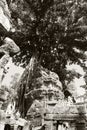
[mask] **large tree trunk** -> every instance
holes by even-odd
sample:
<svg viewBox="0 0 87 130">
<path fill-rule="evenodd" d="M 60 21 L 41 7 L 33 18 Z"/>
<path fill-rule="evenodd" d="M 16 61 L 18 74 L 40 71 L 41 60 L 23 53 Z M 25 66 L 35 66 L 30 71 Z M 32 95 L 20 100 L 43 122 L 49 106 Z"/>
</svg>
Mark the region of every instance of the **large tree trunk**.
<svg viewBox="0 0 87 130">
<path fill-rule="evenodd" d="M 33 75 L 34 77 L 34 72 L 36 67 L 38 63 L 37 61 L 37 57 L 35 55 L 31 57 L 30 61 L 23 74 L 19 82 L 17 87 L 18 89 L 18 96 L 17 107 L 19 108 L 17 108 L 20 112 L 22 117 L 25 117 L 28 109 L 31 105 L 33 101 L 32 97 L 30 96 L 31 97 L 26 97 L 25 94 L 31 91 L 32 90 L 33 90 L 32 86 L 31 86 Z"/>
</svg>

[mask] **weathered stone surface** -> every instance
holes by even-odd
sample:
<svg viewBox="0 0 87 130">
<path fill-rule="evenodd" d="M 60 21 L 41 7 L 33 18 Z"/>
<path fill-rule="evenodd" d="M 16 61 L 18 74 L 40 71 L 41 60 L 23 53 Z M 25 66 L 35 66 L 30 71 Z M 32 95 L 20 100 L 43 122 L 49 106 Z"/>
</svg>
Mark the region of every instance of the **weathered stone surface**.
<svg viewBox="0 0 87 130">
<path fill-rule="evenodd" d="M 7 31 L 9 31 L 11 27 L 10 18 L 10 13 L 8 9 L 8 6 L 6 0 L 0 0 L 0 22 L 4 27 Z"/>
<path fill-rule="evenodd" d="M 3 88 L 0 88 L 0 101 L 4 101 L 3 102 L 7 100 L 9 93 L 8 91 L 4 90 L 4 86 Z"/>
<path fill-rule="evenodd" d="M 42 84 L 46 83 L 44 84 L 48 83 L 47 84 L 51 83 L 54 84 L 54 85 L 62 90 L 62 85 L 57 74 L 46 69 L 42 67 L 41 66 L 40 72 L 39 72 L 41 76 L 42 77 L 38 77 L 37 80 L 37 81 L 42 83 Z"/>
<path fill-rule="evenodd" d="M 13 40 L 7 37 L 6 37 L 3 42 L 4 42 L 4 46 L 3 44 L 0 48 L 0 52 L 6 53 L 7 55 L 7 53 L 10 54 L 14 54 L 20 51 L 20 49 L 19 48 Z"/>
<path fill-rule="evenodd" d="M 27 115 L 31 115 L 32 117 L 35 116 L 35 112 L 37 114 L 41 114 L 39 115 L 43 114 L 43 104 L 37 100 L 35 100 L 29 109 L 27 113 Z"/>
<path fill-rule="evenodd" d="M 25 99 L 27 102 L 27 107 L 30 102 L 31 102 L 31 106 L 29 107 L 28 108 L 27 116 L 28 118 L 31 122 L 31 124 L 35 126 L 35 127 L 41 125 L 41 122 L 43 125 L 43 117 L 45 113 L 49 111 L 51 112 L 56 104 L 58 100 L 63 99 L 64 99 L 64 95 L 62 91 L 62 85 L 57 74 L 46 69 L 40 66 L 35 65 L 37 66 L 35 66 L 34 76 L 32 80 L 32 84 L 30 85 L 32 85 L 31 90 L 28 90 L 26 94 L 25 92 Z M 18 86 L 22 88 L 21 90 L 21 94 L 22 92 L 23 86 L 24 84 L 25 86 L 26 80 L 28 84 L 29 79 L 26 78 L 29 78 L 28 71 L 28 66 L 27 68 L 24 72 L 22 76 L 22 81 L 21 79 L 20 86 Z M 23 97 L 24 96 L 20 97 L 23 98 Z M 23 99 L 22 100 L 23 102 Z"/>
<path fill-rule="evenodd" d="M 8 63 L 10 56 L 7 54 L 3 56 L 0 60 L 0 68 L 4 68 L 7 63 Z"/>
<path fill-rule="evenodd" d="M 5 37 L 4 44 L 5 45 L 0 46 L 0 52 L 1 56 L 0 63 L 0 89 L 2 85 L 2 81 L 4 77 L 4 71 L 5 67 L 8 62 L 10 58 L 10 54 L 14 54 L 18 52 L 20 50 L 18 46 L 17 46 L 13 40 L 7 37 L 6 39 Z"/>
<path fill-rule="evenodd" d="M 7 63 L 8 63 L 10 57 L 7 53 L 7 55 L 4 55 L 0 60 L 0 90 L 1 88 L 0 92 L 2 91 L 2 83 L 4 76 L 4 68 Z M 6 93 L 1 94 L 1 92 L 0 95 L 1 99 L 5 100 L 6 99 L 5 94 Z"/>
<path fill-rule="evenodd" d="M 27 113 L 27 116 L 29 120 L 34 127 L 42 126 L 43 121 L 44 109 L 43 104 L 37 100 L 35 100 L 29 109 Z"/>
<path fill-rule="evenodd" d="M 4 89 L 4 86 L 2 84 L 5 74 L 5 67 L 8 62 L 10 58 L 10 56 L 14 55 L 15 54 L 20 51 L 19 47 L 17 46 L 13 40 L 7 37 L 6 37 L 3 42 L 5 43 L 1 46 L 0 47 L 0 57 L 1 55 L 0 59 L 1 57 L 0 62 L 0 100 L 3 101 L 7 100 L 9 93 L 6 89 L 5 87 Z"/>
<path fill-rule="evenodd" d="M 37 57 L 32 57 L 29 64 L 25 70 L 18 84 L 18 103 L 19 111 L 23 114 L 24 110 L 27 114 L 27 111 L 30 107 L 32 104 L 34 100 L 38 100 L 39 101 L 43 104 L 44 104 L 44 108 L 45 107 L 45 103 L 47 100 L 51 102 L 50 103 L 49 108 L 52 105 L 56 105 L 52 102 L 54 102 L 60 99 L 64 99 L 64 95 L 62 91 L 62 85 L 60 81 L 59 82 L 59 78 L 58 75 L 53 72 L 50 71 L 40 66 L 36 58 Z M 24 107 L 23 99 L 26 103 L 25 102 L 26 106 Z"/>
<path fill-rule="evenodd" d="M 7 90 L 3 90 L 6 88 L 3 88 L 2 83 L 3 79 L 5 75 L 4 76 L 5 67 L 8 62 L 10 58 L 11 53 L 12 55 L 20 51 L 19 47 L 17 46 L 13 40 L 7 37 L 6 37 L 3 42 L 5 43 L 1 46 L 0 47 L 0 100 L 5 100 L 7 99 L 7 95 L 9 95 L 5 93 L 7 93 Z M 4 36 L 7 31 L 10 31 L 11 27 L 10 10 L 9 12 L 7 1 L 6 3 L 6 0 L 0 0 L 0 36 Z M 4 91 L 3 93 L 1 92 Z"/>
<path fill-rule="evenodd" d="M 86 103 L 81 104 L 77 104 L 69 105 L 66 103 L 64 105 L 64 101 L 60 103 L 58 102 L 55 107 L 54 107 L 52 112 L 48 111 L 50 112 L 47 112 L 47 118 L 51 119 L 50 118 L 50 114 L 52 114 L 52 119 L 57 120 L 68 120 L 66 119 L 71 120 L 77 120 L 78 122 L 79 118 L 81 120 L 85 120 L 87 118 L 86 115 L 87 110 L 86 105 Z"/>
<path fill-rule="evenodd" d="M 62 90 L 62 85 L 57 74 L 46 69 L 40 66 L 38 66 L 40 67 L 36 66 L 36 72 L 32 80 L 32 87 L 35 87 L 34 90 L 30 91 L 26 94 L 25 95 L 25 96 L 34 95 L 34 94 L 38 96 L 35 97 L 38 97 L 39 100 L 39 97 L 43 97 L 43 98 L 47 97 L 49 101 L 50 100 L 54 100 L 63 99 L 64 97 Z M 25 72 L 28 73 L 28 72 L 29 71 Z M 49 96 L 46 96 L 47 95 Z"/>
</svg>

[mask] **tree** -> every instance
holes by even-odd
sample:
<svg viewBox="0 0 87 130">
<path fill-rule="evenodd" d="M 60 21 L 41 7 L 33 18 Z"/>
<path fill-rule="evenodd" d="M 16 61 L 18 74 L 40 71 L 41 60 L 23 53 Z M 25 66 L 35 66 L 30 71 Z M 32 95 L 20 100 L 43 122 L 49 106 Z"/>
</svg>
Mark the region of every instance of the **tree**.
<svg viewBox="0 0 87 130">
<path fill-rule="evenodd" d="M 13 25 L 16 31 L 14 32 L 10 32 L 6 35 L 8 35 L 20 46 L 21 50 L 21 53 L 15 56 L 14 58 L 16 62 L 18 61 L 23 62 L 25 66 L 27 65 L 32 55 L 37 55 L 38 59 L 43 67 L 47 68 L 52 71 L 56 72 L 59 76 L 62 83 L 65 84 L 65 79 L 67 79 L 68 78 L 66 74 L 66 65 L 68 61 L 72 62 L 76 62 L 83 66 L 83 63 L 80 59 L 85 60 L 84 52 L 87 48 L 87 43 L 86 45 L 87 39 L 86 35 L 87 33 L 87 15 L 86 17 L 87 9 L 87 2 L 84 0 L 24 0 L 14 0 L 16 1 L 12 1 L 8 2 L 9 6 L 10 11 L 11 9 L 11 14 Z M 77 52 L 76 49 L 80 49 L 80 52 Z"/>
</svg>

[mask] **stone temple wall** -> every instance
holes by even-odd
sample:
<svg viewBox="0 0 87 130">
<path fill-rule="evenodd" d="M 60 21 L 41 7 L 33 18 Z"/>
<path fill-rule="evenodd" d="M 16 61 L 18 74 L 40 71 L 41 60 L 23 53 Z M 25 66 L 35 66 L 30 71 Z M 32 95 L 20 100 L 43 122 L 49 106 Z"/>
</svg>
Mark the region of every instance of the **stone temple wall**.
<svg viewBox="0 0 87 130">
<path fill-rule="evenodd" d="M 5 37 L 5 35 L 9 30 L 10 32 L 11 26 L 10 11 L 9 12 L 8 6 L 6 0 L 0 0 L 0 40 L 1 44 L 0 49 L 0 102 L 2 102 L 6 100 L 7 100 L 7 98 L 8 92 L 6 91 L 5 90 L 4 86 L 2 86 L 2 82 L 5 75 L 5 67 L 8 62 L 10 58 L 10 55 L 13 55 L 19 52 L 20 50 L 19 48 L 13 40 L 8 37 Z"/>
<path fill-rule="evenodd" d="M 42 128 L 42 126 L 45 126 L 44 130 L 68 130 L 66 129 L 71 130 L 86 130 L 87 122 L 86 124 L 87 120 L 87 105 L 86 103 L 80 104 L 82 103 L 76 104 L 71 104 L 71 105 L 65 102 L 65 104 L 63 104 L 58 101 L 56 103 L 52 104 L 51 109 L 49 109 L 49 105 L 50 105 L 49 101 L 46 102 L 46 106 L 42 105 L 44 104 L 37 100 L 35 100 L 29 110 L 27 114 L 28 120 L 31 122 L 33 129 L 34 130 L 39 128 L 37 127 Z M 63 101 L 64 103 L 64 100 Z"/>
</svg>

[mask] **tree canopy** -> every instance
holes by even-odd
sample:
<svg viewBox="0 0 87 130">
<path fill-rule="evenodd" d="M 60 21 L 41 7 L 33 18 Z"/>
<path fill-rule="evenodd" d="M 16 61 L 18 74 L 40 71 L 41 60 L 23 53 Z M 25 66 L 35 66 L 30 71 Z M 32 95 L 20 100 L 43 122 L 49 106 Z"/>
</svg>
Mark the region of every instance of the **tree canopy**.
<svg viewBox="0 0 87 130">
<path fill-rule="evenodd" d="M 72 62 L 76 62 L 81 65 L 83 66 L 83 62 L 82 61 L 86 59 L 84 52 L 87 48 L 87 4 L 86 0 L 11 0 L 13 1 L 7 0 L 11 14 L 11 18 L 13 27 L 15 31 L 11 30 L 7 35 L 13 39 L 19 46 L 22 52 L 14 57 L 15 62 L 19 62 L 24 64 L 22 65 L 26 66 L 28 64 L 30 59 L 32 55 L 37 55 L 39 61 L 42 66 L 49 69 L 50 70 L 56 72 L 59 76 L 62 83 L 64 83 L 64 79 L 68 78 L 66 75 L 66 65 L 68 61 Z"/>
</svg>

